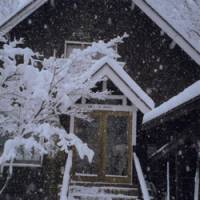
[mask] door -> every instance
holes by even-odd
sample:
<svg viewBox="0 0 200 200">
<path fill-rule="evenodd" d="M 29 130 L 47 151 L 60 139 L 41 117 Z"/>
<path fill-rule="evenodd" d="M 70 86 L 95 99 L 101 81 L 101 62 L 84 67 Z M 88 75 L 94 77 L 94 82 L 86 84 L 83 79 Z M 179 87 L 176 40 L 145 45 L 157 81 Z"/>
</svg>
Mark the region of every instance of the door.
<svg viewBox="0 0 200 200">
<path fill-rule="evenodd" d="M 86 181 L 103 182 L 112 183 L 131 183 L 132 161 L 131 156 L 132 158 L 131 142 L 132 140 L 131 135 L 131 124 L 132 118 L 131 113 L 127 112 L 107 112 L 103 111 L 101 112 L 95 112 L 91 114 L 92 121 L 88 122 L 84 120 L 76 119 L 75 122 L 75 132 L 95 153 L 93 161 L 91 164 L 89 164 L 86 157 L 83 161 L 77 155 L 75 156 L 74 175 L 73 180 Z"/>
</svg>

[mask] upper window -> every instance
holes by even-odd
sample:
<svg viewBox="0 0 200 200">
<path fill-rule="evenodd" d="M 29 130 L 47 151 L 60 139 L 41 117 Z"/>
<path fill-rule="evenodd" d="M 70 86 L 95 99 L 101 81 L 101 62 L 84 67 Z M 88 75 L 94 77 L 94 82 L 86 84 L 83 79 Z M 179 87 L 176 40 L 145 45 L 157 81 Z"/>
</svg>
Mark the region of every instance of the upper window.
<svg viewBox="0 0 200 200">
<path fill-rule="evenodd" d="M 91 42 L 87 42 L 75 41 L 65 41 L 64 53 L 64 57 L 67 58 L 68 58 L 70 54 L 71 54 L 74 49 L 80 49 L 82 50 L 88 47 L 89 46 L 93 45 L 92 44 Z M 99 54 L 100 55 L 95 56 L 94 60 L 95 58 L 96 60 L 101 58 L 103 56 Z M 112 48 L 115 49 L 117 52 L 117 45 Z"/>
<path fill-rule="evenodd" d="M 65 57 L 69 57 L 69 56 L 72 52 L 74 49 L 83 49 L 89 47 L 87 46 L 91 46 L 91 43 L 89 42 L 71 41 L 65 41 L 65 50 L 64 55 Z"/>
</svg>

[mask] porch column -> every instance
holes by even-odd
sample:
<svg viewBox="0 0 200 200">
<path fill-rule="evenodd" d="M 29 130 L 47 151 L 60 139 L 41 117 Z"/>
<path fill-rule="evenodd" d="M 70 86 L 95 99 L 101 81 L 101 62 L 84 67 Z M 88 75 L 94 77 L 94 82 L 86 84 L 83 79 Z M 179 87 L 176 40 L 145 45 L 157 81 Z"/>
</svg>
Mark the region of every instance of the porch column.
<svg viewBox="0 0 200 200">
<path fill-rule="evenodd" d="M 179 181 L 178 172 L 179 168 L 178 170 L 178 151 L 176 146 L 176 148 L 175 155 L 176 153 L 175 158 L 175 178 L 176 184 L 175 182 L 176 186 L 175 184 L 175 190 L 176 194 L 175 192 L 176 198 L 176 200 L 179 200 L 178 195 L 179 191 L 178 190 L 178 185 Z"/>
<path fill-rule="evenodd" d="M 136 139 L 137 135 L 137 109 L 134 105 L 133 107 L 132 116 L 132 142 L 133 150 L 135 153 L 136 148 L 137 140 L 136 142 L 137 138 Z"/>
<path fill-rule="evenodd" d="M 170 200 L 170 164 L 168 159 L 167 164 L 167 174 L 166 172 L 167 176 L 166 179 L 167 177 L 167 191 L 166 200 Z"/>
<path fill-rule="evenodd" d="M 196 169 L 195 180 L 194 195 L 194 200 L 199 200 L 199 199 L 200 193 L 199 195 L 200 189 L 199 187 L 200 183 L 200 141 L 197 141 L 197 158 Z"/>
</svg>

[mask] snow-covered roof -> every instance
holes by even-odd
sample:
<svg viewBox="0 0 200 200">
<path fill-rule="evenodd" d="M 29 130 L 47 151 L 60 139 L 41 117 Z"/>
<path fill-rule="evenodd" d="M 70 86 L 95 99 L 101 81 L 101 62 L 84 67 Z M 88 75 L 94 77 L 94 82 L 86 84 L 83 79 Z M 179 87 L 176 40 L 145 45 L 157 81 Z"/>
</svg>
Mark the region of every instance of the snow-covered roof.
<svg viewBox="0 0 200 200">
<path fill-rule="evenodd" d="M 140 110 L 144 113 L 148 112 L 154 108 L 155 104 L 154 102 L 142 89 L 127 73 L 120 64 L 120 63 L 113 59 L 107 57 L 99 60 L 95 62 L 95 63 L 92 67 L 92 77 L 102 77 L 106 76 L 112 80 L 113 82 L 121 91 L 128 99 Z"/>
<path fill-rule="evenodd" d="M 200 0 L 131 0 L 142 10 L 165 32 L 187 53 L 200 65 Z"/>
<path fill-rule="evenodd" d="M 189 55 L 200 65 L 200 4 L 200 0 L 131 0 L 144 12 L 165 32 Z M 0 0 L 0 33 L 4 34 L 8 32 L 20 22 L 41 6 L 49 0 Z"/>
<path fill-rule="evenodd" d="M 143 119 L 143 123 L 149 122 L 150 121 L 164 114 L 165 114 L 175 108 L 183 104 L 196 97 L 200 95 L 200 80 L 196 82 L 195 83 L 188 87 L 176 96 L 173 97 L 166 102 L 157 107 L 151 111 L 145 114 Z"/>
<path fill-rule="evenodd" d="M 11 30 L 11 29 L 37 9 L 46 2 L 48 1 L 46 0 L 0 0 L 0 33 L 4 34 Z"/>
<path fill-rule="evenodd" d="M 4 24 L 4 23 L 18 12 L 34 0 L 1 0 L 0 3 L 0 25 Z"/>
</svg>

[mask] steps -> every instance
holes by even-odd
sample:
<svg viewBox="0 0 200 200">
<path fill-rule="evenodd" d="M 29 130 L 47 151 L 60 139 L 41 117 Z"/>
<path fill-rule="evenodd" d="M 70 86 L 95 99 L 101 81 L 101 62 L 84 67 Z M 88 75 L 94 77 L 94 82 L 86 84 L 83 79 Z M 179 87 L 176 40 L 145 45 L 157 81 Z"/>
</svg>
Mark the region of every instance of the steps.
<svg viewBox="0 0 200 200">
<path fill-rule="evenodd" d="M 119 185 L 121 186 L 115 185 L 111 185 L 95 184 L 87 183 L 89 184 L 84 184 L 72 183 L 70 186 L 69 190 L 69 194 L 70 200 L 138 200 L 138 189 L 135 187 L 128 185 L 123 185 L 125 186 Z"/>
</svg>

